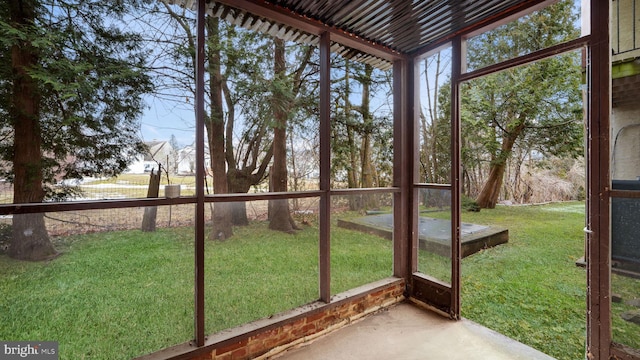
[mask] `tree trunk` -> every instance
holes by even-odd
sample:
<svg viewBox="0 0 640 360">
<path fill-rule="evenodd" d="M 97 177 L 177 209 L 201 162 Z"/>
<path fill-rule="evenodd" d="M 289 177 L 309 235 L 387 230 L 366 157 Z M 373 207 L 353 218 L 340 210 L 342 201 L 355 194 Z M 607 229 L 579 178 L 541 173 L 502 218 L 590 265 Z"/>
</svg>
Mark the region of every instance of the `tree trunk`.
<svg viewBox="0 0 640 360">
<path fill-rule="evenodd" d="M 156 230 L 157 206 L 149 206 L 145 207 L 141 229 L 144 232 L 153 232 Z M 161 169 L 159 166 L 158 172 L 154 174 L 154 170 L 153 168 L 150 174 L 150 180 L 148 188 L 147 198 L 158 198 L 161 173 Z"/>
<path fill-rule="evenodd" d="M 429 76 L 432 68 L 429 64 L 429 59 L 424 59 L 425 77 L 425 83 L 427 91 L 427 114 L 423 114 L 421 108 L 421 117 L 423 142 L 422 147 L 424 162 L 424 168 L 425 177 L 422 181 L 435 183 L 439 183 L 443 181 L 439 176 L 440 172 L 438 160 L 438 142 L 439 138 L 437 134 L 438 124 L 438 97 L 440 86 L 439 81 L 439 77 L 442 71 L 441 66 L 441 52 L 436 53 L 436 65 L 434 71 L 435 78 L 433 82 L 434 87 L 432 90 Z M 430 121 L 426 121 L 428 116 Z M 433 91 L 433 97 L 431 94 Z"/>
<path fill-rule="evenodd" d="M 373 130 L 373 119 L 370 110 L 370 90 L 371 78 L 373 66 L 366 64 L 364 76 L 361 81 L 362 85 L 362 101 L 360 111 L 363 118 L 363 134 L 361 146 L 361 186 L 364 188 L 370 188 L 374 187 L 373 166 L 371 156 L 371 141 Z M 379 206 L 376 195 L 364 194 L 362 200 L 364 209 L 377 209 Z"/>
<path fill-rule="evenodd" d="M 360 184 L 358 180 L 359 177 L 358 170 L 359 165 L 357 160 L 357 156 L 358 148 L 355 143 L 353 127 L 349 126 L 348 131 L 348 146 L 350 150 L 349 159 L 349 167 L 347 170 L 348 180 L 347 184 L 348 188 L 358 188 Z"/>
<path fill-rule="evenodd" d="M 287 192 L 287 169 L 286 140 L 287 142 L 286 129 L 288 116 L 287 111 L 289 101 L 281 88 L 279 91 L 274 91 L 273 99 L 274 127 L 273 150 L 273 163 L 271 175 L 272 179 L 273 191 L 278 192 Z M 289 204 L 287 199 L 270 201 L 270 216 L 269 229 L 292 233 L 297 227 L 290 213 Z M 282 81 L 281 85 L 283 85 L 286 74 L 285 52 L 284 41 L 280 39 L 274 38 L 275 49 L 274 60 L 274 76 L 276 81 Z"/>
<path fill-rule="evenodd" d="M 506 164 L 515 143 L 515 142 L 525 128 L 525 123 L 524 116 L 521 116 L 517 124 L 512 131 L 508 133 L 503 137 L 501 149 L 498 155 L 491 163 L 489 176 L 482 188 L 476 200 L 480 208 L 487 208 L 492 209 L 496 207 L 503 181 Z"/>
<path fill-rule="evenodd" d="M 432 178 L 428 181 L 439 183 L 447 180 L 441 179 L 438 175 L 440 172 L 437 154 L 438 154 L 438 142 L 440 139 L 438 135 L 438 99 L 440 86 L 439 81 L 441 58 L 441 53 L 437 52 L 437 61 L 434 86 L 435 84 L 433 99 L 427 97 L 429 101 L 433 100 L 433 103 L 430 103 L 431 117 L 432 118 L 430 139 L 431 145 L 431 153 L 433 170 L 432 171 Z"/>
<path fill-rule="evenodd" d="M 37 82 L 28 74 L 28 70 L 38 63 L 38 56 L 35 50 L 27 40 L 11 47 L 11 60 L 12 72 L 15 76 L 12 85 L 11 110 L 10 114 L 14 132 L 13 157 L 14 185 L 13 201 L 17 204 L 24 203 L 37 203 L 44 201 L 41 146 L 42 140 L 39 120 L 40 112 L 40 95 Z M 35 261 L 49 259 L 56 256 L 57 252 L 51 243 L 45 224 L 43 213 L 14 215 L 12 222 L 12 237 L 8 252 L 9 256 L 16 259 Z M 21 26 L 28 26 L 35 20 L 35 6 L 34 1 L 9 0 L 11 23 Z"/>
<path fill-rule="evenodd" d="M 300 186 L 300 175 L 297 168 L 296 157 L 295 145 L 293 136 L 292 132 L 288 133 L 290 144 L 290 150 L 291 158 L 290 156 L 291 169 L 293 177 L 292 182 L 293 191 L 301 191 Z M 299 210 L 299 202 L 297 198 L 292 199 L 293 207 L 294 211 Z"/>
<path fill-rule="evenodd" d="M 478 196 L 476 201 L 481 208 L 486 208 L 491 209 L 495 208 L 500 193 L 505 167 L 505 162 L 497 164 L 492 164 L 491 166 L 489 175 Z"/>
<path fill-rule="evenodd" d="M 246 202 L 243 201 L 239 202 L 234 202 L 230 204 L 231 210 L 232 224 L 236 226 L 245 226 L 249 225 L 249 222 L 247 214 L 246 206 Z"/>
<path fill-rule="evenodd" d="M 345 59 L 344 93 L 343 96 L 344 100 L 345 118 L 347 138 L 348 159 L 347 174 L 347 188 L 358 188 L 358 178 L 357 169 L 358 165 L 357 160 L 357 148 L 355 138 L 355 131 L 352 122 L 352 114 L 351 116 L 352 106 L 350 100 L 351 91 L 350 86 L 351 73 L 349 60 Z M 361 207 L 360 196 L 348 196 L 349 210 L 359 210 Z"/>
<path fill-rule="evenodd" d="M 427 118 L 424 112 L 421 107 L 420 112 L 420 130 L 422 138 L 420 145 L 420 168 L 421 176 L 420 182 L 435 182 L 434 178 L 435 168 L 433 164 L 432 160 L 436 153 L 431 153 L 429 144 L 430 140 L 430 133 L 429 126 L 427 122 Z"/>
<path fill-rule="evenodd" d="M 252 182 L 251 180 L 244 171 L 236 169 L 229 169 L 227 178 L 229 187 L 229 193 L 247 193 L 250 189 Z M 245 226 L 249 224 L 246 208 L 246 202 L 243 201 L 239 202 L 234 202 L 230 204 L 231 210 L 232 224 L 236 226 Z"/>
<path fill-rule="evenodd" d="M 214 193 L 217 194 L 224 194 L 228 193 L 228 187 L 226 170 L 225 147 L 225 132 L 223 106 L 222 91 L 222 78 L 220 64 L 220 50 L 218 24 L 220 20 L 211 16 L 207 16 L 207 28 L 209 39 L 209 60 L 211 113 L 207 126 L 207 132 L 209 144 Z M 213 207 L 213 220 L 211 237 L 215 240 L 225 240 L 232 236 L 232 221 L 230 204 L 226 203 L 215 203 Z"/>
</svg>

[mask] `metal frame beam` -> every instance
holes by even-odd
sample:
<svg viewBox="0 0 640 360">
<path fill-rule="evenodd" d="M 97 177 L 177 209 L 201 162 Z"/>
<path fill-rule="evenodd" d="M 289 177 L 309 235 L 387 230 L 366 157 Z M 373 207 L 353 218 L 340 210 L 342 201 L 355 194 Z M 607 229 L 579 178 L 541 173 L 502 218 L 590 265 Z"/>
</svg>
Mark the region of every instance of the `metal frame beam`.
<svg viewBox="0 0 640 360">
<path fill-rule="evenodd" d="M 458 36 L 471 37 L 490 30 L 530 13 L 543 8 L 557 1 L 558 0 L 527 0 L 502 12 L 502 13 L 487 18 L 482 21 L 478 22 L 442 37 L 437 41 L 416 50 L 410 55 L 416 57 L 421 56 L 445 45 Z"/>
<path fill-rule="evenodd" d="M 391 49 L 364 39 L 342 30 L 328 25 L 316 20 L 292 12 L 285 8 L 263 1 L 237 0 L 215 0 L 218 2 L 239 9 L 268 18 L 279 23 L 287 25 L 311 34 L 318 35 L 325 33 L 330 33 L 331 40 L 343 45 L 381 58 L 390 61 L 401 60 L 404 56 L 397 52 Z"/>
<path fill-rule="evenodd" d="M 412 250 L 413 226 L 411 206 L 412 202 L 412 197 L 411 185 L 414 150 L 414 120 L 412 112 L 414 105 L 413 96 L 414 92 L 412 79 L 414 75 L 414 65 L 412 61 L 394 61 L 393 73 L 394 139 L 393 138 L 394 158 L 393 185 L 401 190 L 393 194 L 394 223 L 393 234 L 393 274 L 398 277 L 405 278 L 409 287 L 411 274 L 415 269 L 415 265 L 411 258 Z"/>
<path fill-rule="evenodd" d="M 450 316 L 455 319 L 460 319 L 460 280 L 461 272 L 460 268 L 461 256 L 461 183 L 461 131 L 460 108 L 460 77 L 463 70 L 464 40 L 460 37 L 456 37 L 452 42 L 451 104 L 451 175 L 451 303 Z"/>
<path fill-rule="evenodd" d="M 587 70 L 589 92 L 588 97 L 587 148 L 588 215 L 586 236 L 587 242 L 587 358 L 608 359 L 611 351 L 611 309 L 609 293 L 610 289 L 610 241 L 609 208 L 610 200 L 609 196 L 610 172 L 609 155 L 610 137 L 609 133 L 610 123 L 610 114 L 611 58 L 609 13 L 610 1 L 591 0 L 590 27 L 592 31 L 588 52 L 590 66 Z"/>
<path fill-rule="evenodd" d="M 204 202 L 205 198 L 204 189 L 205 180 L 204 145 L 205 107 L 204 108 L 205 85 L 204 77 L 205 71 L 205 48 L 206 38 L 205 31 L 206 11 L 205 0 L 198 0 L 197 7 L 196 38 L 196 97 L 195 101 L 196 123 L 196 196 L 197 200 L 195 214 L 195 253 L 194 257 L 195 279 L 194 304 L 195 310 L 194 322 L 195 346 L 203 346 L 205 342 L 205 308 L 204 304 L 205 298 L 204 279 L 205 255 L 204 237 L 205 231 Z"/>
<path fill-rule="evenodd" d="M 325 32 L 320 35 L 320 139 L 320 189 L 321 193 L 320 198 L 319 231 L 320 240 L 319 250 L 320 288 L 320 299 L 326 303 L 330 302 L 331 295 L 330 286 L 330 232 L 331 198 L 330 189 L 331 155 L 330 151 L 331 146 L 330 139 L 331 134 L 330 111 L 330 89 L 331 85 L 330 72 L 331 67 L 330 62 L 330 33 Z"/>
</svg>

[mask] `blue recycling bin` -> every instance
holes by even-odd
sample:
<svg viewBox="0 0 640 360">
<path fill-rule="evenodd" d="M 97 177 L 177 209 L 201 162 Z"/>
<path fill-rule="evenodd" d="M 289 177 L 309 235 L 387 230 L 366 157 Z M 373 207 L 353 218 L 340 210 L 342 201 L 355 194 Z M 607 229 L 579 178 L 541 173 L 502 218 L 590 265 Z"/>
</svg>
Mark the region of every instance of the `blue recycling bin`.
<svg viewBox="0 0 640 360">
<path fill-rule="evenodd" d="M 640 198 L 617 198 L 611 198 L 611 246 L 613 266 L 625 270 L 636 272 L 640 272 Z M 640 191 L 640 180 L 613 180 L 612 185 L 612 189 L 617 190 L 625 190 Z"/>
</svg>

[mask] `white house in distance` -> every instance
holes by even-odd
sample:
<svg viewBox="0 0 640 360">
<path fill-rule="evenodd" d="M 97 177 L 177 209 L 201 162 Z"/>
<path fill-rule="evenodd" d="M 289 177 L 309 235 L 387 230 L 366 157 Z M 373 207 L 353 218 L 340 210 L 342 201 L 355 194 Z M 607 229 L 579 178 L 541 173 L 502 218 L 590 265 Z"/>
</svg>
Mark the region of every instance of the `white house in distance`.
<svg viewBox="0 0 640 360">
<path fill-rule="evenodd" d="M 186 175 L 195 173 L 196 153 L 195 146 L 192 144 L 185 147 L 177 151 L 177 164 L 176 173 Z M 204 157 L 205 166 L 208 170 L 210 167 L 210 156 L 208 146 L 205 142 L 205 159 Z"/>
<path fill-rule="evenodd" d="M 159 141 L 155 140 L 153 141 L 145 142 L 145 144 L 148 148 L 148 152 L 143 155 L 138 156 L 129 166 L 125 172 L 128 173 L 141 174 L 158 168 L 158 162 L 165 168 L 169 169 L 170 172 L 173 172 L 172 165 L 177 161 L 176 156 L 176 152 L 168 141 Z"/>
</svg>

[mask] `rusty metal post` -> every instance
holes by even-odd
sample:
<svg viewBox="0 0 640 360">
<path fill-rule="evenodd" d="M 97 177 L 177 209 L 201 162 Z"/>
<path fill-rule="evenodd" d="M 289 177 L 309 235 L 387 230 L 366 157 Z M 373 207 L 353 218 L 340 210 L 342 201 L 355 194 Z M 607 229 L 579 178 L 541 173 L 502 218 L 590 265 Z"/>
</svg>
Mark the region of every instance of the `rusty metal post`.
<svg viewBox="0 0 640 360">
<path fill-rule="evenodd" d="M 393 64 L 393 77 L 392 77 L 394 113 L 393 122 L 394 129 L 393 142 L 394 149 L 393 156 L 394 165 L 393 172 L 393 186 L 401 189 L 400 193 L 394 193 L 393 198 L 394 223 L 393 230 L 393 274 L 398 277 L 405 278 L 408 285 L 411 272 L 407 264 L 410 254 L 408 250 L 406 221 L 401 221 L 401 219 L 407 219 L 409 212 L 406 191 L 403 187 L 402 165 L 406 156 L 402 140 L 406 135 L 405 125 L 406 121 L 403 110 L 402 101 L 404 94 L 402 85 L 406 70 L 405 69 L 407 65 L 405 61 L 395 61 Z"/>
<path fill-rule="evenodd" d="M 463 63 L 463 39 L 459 36 L 452 41 L 452 63 L 451 86 L 451 187 L 451 294 L 451 301 L 450 316 L 455 319 L 460 319 L 460 273 L 461 251 L 461 216 L 460 212 L 461 182 L 460 172 L 461 164 L 461 136 L 460 103 L 460 83 L 459 79 L 462 71 Z"/>
<path fill-rule="evenodd" d="M 587 359 L 608 359 L 611 345 L 611 308 L 609 292 L 610 282 L 610 256 L 609 195 L 610 173 L 609 155 L 610 93 L 611 52 L 610 41 L 610 1 L 591 0 L 590 20 L 591 38 L 589 49 L 589 62 L 591 66 L 587 73 L 589 90 L 587 141 L 588 186 L 587 253 Z"/>
<path fill-rule="evenodd" d="M 330 137 L 331 133 L 330 114 L 330 36 L 328 32 L 324 32 L 320 36 L 320 111 L 320 186 L 321 194 L 320 199 L 319 238 L 320 299 L 325 302 L 330 302 L 331 293 L 330 288 L 330 217 L 331 213 L 330 204 L 331 200 L 330 196 L 330 172 L 331 166 L 330 161 Z"/>
<path fill-rule="evenodd" d="M 419 190 L 413 185 L 420 182 L 419 168 L 420 164 L 419 154 L 420 138 L 419 124 L 420 114 L 420 66 L 419 62 L 414 58 L 409 64 L 407 78 L 407 104 L 406 102 L 407 109 L 411 109 L 407 115 L 407 130 L 409 133 L 410 144 L 406 147 L 408 151 L 405 170 L 407 178 L 408 187 L 407 191 L 409 196 L 408 200 L 410 213 L 409 218 L 409 234 L 411 255 L 410 259 L 411 273 L 418 272 L 419 240 L 418 241 L 419 228 Z"/>
<path fill-rule="evenodd" d="M 394 223 L 393 234 L 393 275 L 405 279 L 408 287 L 410 286 L 411 274 L 417 267 L 416 261 L 412 261 L 412 240 L 413 236 L 412 225 L 412 212 L 413 154 L 415 150 L 414 133 L 414 120 L 411 115 L 414 103 L 413 96 L 414 81 L 412 77 L 414 73 L 414 60 L 407 59 L 399 61 L 395 61 L 393 65 L 393 95 L 394 117 L 394 136 L 393 140 L 394 154 L 393 186 L 400 188 L 400 192 L 394 193 L 393 198 Z"/>
<path fill-rule="evenodd" d="M 194 322 L 196 346 L 203 346 L 205 341 L 204 280 L 205 250 L 204 243 L 205 225 L 204 182 L 205 172 L 204 149 L 204 136 L 205 116 L 204 99 L 205 47 L 205 21 L 206 11 L 205 0 L 198 0 L 197 9 L 196 38 L 196 96 L 195 100 L 196 130 L 196 199 L 197 197 L 195 216 L 195 247 L 194 251 L 195 263 L 195 282 L 194 303 L 195 311 Z"/>
</svg>

